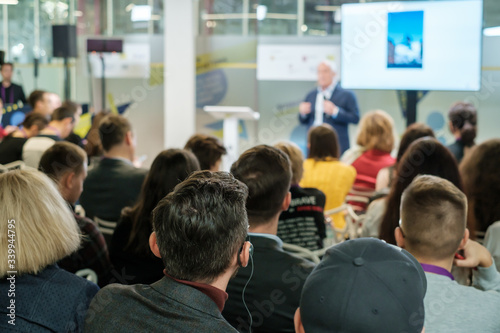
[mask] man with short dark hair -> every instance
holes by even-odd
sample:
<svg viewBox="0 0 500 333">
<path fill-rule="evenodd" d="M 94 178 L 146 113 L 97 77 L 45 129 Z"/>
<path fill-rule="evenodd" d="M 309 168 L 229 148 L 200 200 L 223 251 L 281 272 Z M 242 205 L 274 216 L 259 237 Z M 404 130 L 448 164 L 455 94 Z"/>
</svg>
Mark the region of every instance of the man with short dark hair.
<svg viewBox="0 0 500 333">
<path fill-rule="evenodd" d="M 97 216 L 96 223 L 102 220 L 114 223 L 113 225 L 107 224 L 110 234 L 104 236 L 110 236 L 114 229 L 114 225 L 119 219 L 122 209 L 127 206 L 132 206 L 137 199 L 143 182 L 148 170 L 134 167 L 133 162 L 135 153 L 136 141 L 130 122 L 122 115 L 112 114 L 102 120 L 99 127 L 99 132 L 104 152 L 103 158 L 88 174 L 80 201 L 88 216 L 93 219 Z M 106 237 L 109 242 L 111 237 Z"/>
<path fill-rule="evenodd" d="M 27 166 L 34 168 L 38 168 L 39 162 L 42 155 L 45 151 L 55 143 L 64 139 L 70 134 L 74 127 L 79 122 L 80 115 L 76 110 L 65 107 L 60 107 L 53 111 L 50 123 L 44 129 L 40 131 L 38 135 L 27 140 L 23 147 L 23 160 Z"/>
<path fill-rule="evenodd" d="M 248 224 L 245 206 L 248 193 L 247 187 L 228 173 L 200 171 L 194 173 L 159 202 L 153 213 L 153 232 L 150 238 L 150 248 L 155 255 L 162 258 L 165 265 L 165 277 L 150 285 L 111 285 L 102 289 L 93 300 L 87 313 L 85 331 L 90 332 L 154 332 L 158 331 L 173 332 L 237 332 L 222 318 L 221 311 L 228 296 L 225 291 L 228 281 L 236 272 L 239 267 L 245 267 L 249 260 L 251 244 L 246 241 Z"/>
<path fill-rule="evenodd" d="M 295 315 L 295 329 L 297 333 L 353 332 L 362 333 L 382 332 L 387 333 L 422 333 L 424 324 L 424 298 L 427 286 L 426 278 L 423 269 L 415 258 L 406 251 L 377 239 L 369 238 L 361 238 L 347 241 L 332 247 L 328 250 L 322 260 L 307 279 L 303 289 L 299 307 Z"/>
<path fill-rule="evenodd" d="M 12 83 L 12 79 L 14 67 L 12 63 L 5 63 L 1 65 L 0 73 L 2 76 L 2 80 L 0 90 L 0 97 L 2 100 L 4 105 L 7 104 L 17 104 L 19 101 L 26 105 L 26 100 L 24 92 L 22 86 Z"/>
<path fill-rule="evenodd" d="M 227 154 L 227 150 L 220 141 L 220 140 L 213 136 L 201 134 L 195 134 L 188 140 L 184 148 L 185 149 L 192 151 L 199 161 L 201 170 L 219 171 L 222 160 L 222 155 Z"/>
<path fill-rule="evenodd" d="M 81 233 L 83 235 L 80 248 L 76 251 L 58 262 L 58 266 L 72 273 L 85 269 L 91 269 L 96 273 L 98 280 L 97 282 L 101 288 L 107 284 L 111 278 L 111 264 L 106 244 L 103 236 L 93 221 L 87 218 L 79 216 L 75 212 L 75 205 L 83 189 L 83 182 L 87 175 L 87 156 L 83 149 L 72 143 L 62 141 L 56 143 L 51 147 L 45 151 L 41 158 L 39 166 L 39 170 L 45 173 L 55 182 L 62 197 L 68 204 L 72 211 Z"/>
<path fill-rule="evenodd" d="M 28 103 L 32 108 L 34 112 L 39 113 L 50 119 L 55 109 L 56 109 L 62 106 L 60 98 L 57 94 L 49 92 L 42 90 L 35 90 L 28 96 Z"/>
<path fill-rule="evenodd" d="M 400 227 L 395 229 L 395 236 L 398 246 L 406 249 L 420 262 L 426 274 L 428 287 L 424 302 L 426 311 L 425 324 L 427 332 L 500 332 L 500 318 L 497 313 L 500 308 L 500 275 L 497 271 L 491 255 L 486 248 L 469 238 L 469 231 L 466 227 L 467 215 L 467 200 L 465 195 L 449 181 L 433 176 L 417 176 L 402 195 Z M 455 282 L 451 270 L 453 265 L 460 267 L 473 268 L 473 287 L 463 286 Z M 463 255 L 455 255 L 459 250 L 463 250 Z"/>
<path fill-rule="evenodd" d="M 288 208 L 292 196 L 289 191 L 292 175 L 289 159 L 285 153 L 273 147 L 265 145 L 260 145 L 245 151 L 231 167 L 231 171 L 235 177 L 247 185 L 249 189 L 249 195 L 246 205 L 250 227 L 249 232 L 250 240 L 255 246 L 253 257 L 253 266 L 241 269 L 233 280 L 229 283 L 227 291 L 230 296 L 223 313 L 224 317 L 240 332 L 248 332 L 250 328 L 254 332 L 294 332 L 293 318 L 295 311 L 299 304 L 300 294 L 305 280 L 314 267 L 313 263 L 283 251 L 281 238 L 276 237 L 280 213 Z M 250 320 L 246 308 L 247 306 L 253 322 L 250 326 Z"/>
</svg>

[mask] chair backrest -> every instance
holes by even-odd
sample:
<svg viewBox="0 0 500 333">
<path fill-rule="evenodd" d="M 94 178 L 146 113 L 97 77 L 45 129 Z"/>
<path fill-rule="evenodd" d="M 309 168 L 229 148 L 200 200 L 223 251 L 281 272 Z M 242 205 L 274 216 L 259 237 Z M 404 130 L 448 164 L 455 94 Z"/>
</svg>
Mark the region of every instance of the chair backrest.
<svg viewBox="0 0 500 333">
<path fill-rule="evenodd" d="M 98 283 L 98 279 L 97 275 L 94 270 L 87 268 L 79 270 L 74 274 L 80 277 L 82 277 L 96 284 Z"/>
<path fill-rule="evenodd" d="M 283 243 L 283 248 L 286 252 L 290 252 L 296 255 L 306 259 L 310 260 L 316 264 L 320 263 L 320 258 L 314 252 L 302 247 L 293 244 Z"/>
<path fill-rule="evenodd" d="M 104 220 L 96 216 L 95 215 L 93 219 L 97 224 L 99 230 L 100 230 L 104 237 L 108 248 L 110 247 L 111 243 L 112 236 L 117 225 L 117 222 L 109 221 Z"/>
<path fill-rule="evenodd" d="M 343 212 L 345 213 L 345 217 L 346 223 L 344 229 L 338 229 L 334 227 L 332 222 L 333 238 L 334 238 L 332 243 L 328 243 L 327 245 L 332 245 L 337 244 L 347 239 L 352 239 L 359 238 L 361 233 L 361 227 L 360 223 L 362 219 L 362 215 L 358 215 L 356 211 L 355 207 L 350 204 L 345 203 L 338 207 L 324 212 L 326 218 L 329 220 L 329 216 L 336 213 Z"/>
</svg>

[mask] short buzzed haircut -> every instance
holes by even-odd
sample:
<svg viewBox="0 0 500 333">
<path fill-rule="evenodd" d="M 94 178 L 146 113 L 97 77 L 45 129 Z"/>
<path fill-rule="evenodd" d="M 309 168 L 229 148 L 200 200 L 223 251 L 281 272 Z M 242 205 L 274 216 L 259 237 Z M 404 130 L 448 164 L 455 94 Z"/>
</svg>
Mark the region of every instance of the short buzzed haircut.
<svg viewBox="0 0 500 333">
<path fill-rule="evenodd" d="M 231 167 L 231 173 L 239 180 L 246 184 L 249 189 L 249 196 L 246 206 L 251 227 L 266 224 L 270 219 L 281 211 L 282 204 L 289 190 L 291 183 L 292 174 L 290 162 L 288 156 L 283 152 L 276 148 L 266 145 L 259 145 L 245 151 Z"/>
<path fill-rule="evenodd" d="M 52 112 L 51 120 L 54 121 L 60 121 L 66 118 L 71 118 L 73 122 L 77 113 L 77 110 L 69 107 L 67 106 L 62 106 L 56 109 L 55 109 L 53 113 Z"/>
<path fill-rule="evenodd" d="M 28 100 L 28 104 L 34 109 L 37 102 L 42 101 L 43 101 L 44 97 L 44 94 L 47 92 L 43 90 L 35 90 L 29 95 Z"/>
<path fill-rule="evenodd" d="M 200 164 L 201 170 L 208 170 L 215 165 L 217 161 L 221 159 L 222 155 L 224 155 L 228 152 L 219 139 L 213 136 L 201 134 L 195 134 L 188 140 L 184 148 L 191 151 L 197 158 Z"/>
<path fill-rule="evenodd" d="M 405 243 L 409 251 L 416 256 L 438 260 L 446 259 L 453 255 L 457 250 L 463 237 L 466 226 L 467 212 L 467 200 L 465 194 L 449 181 L 435 176 L 424 175 L 416 177 L 403 193 L 401 207 L 401 230 L 405 238 Z"/>
<path fill-rule="evenodd" d="M 131 125 L 129 121 L 124 117 L 120 115 L 115 114 L 111 114 L 103 118 L 99 126 L 99 134 L 102 144 L 103 150 L 108 151 L 114 146 L 121 144 L 125 139 L 127 132 L 131 131 Z"/>
<path fill-rule="evenodd" d="M 77 145 L 69 142 L 62 141 L 56 143 L 44 152 L 39 163 L 39 170 L 43 172 L 56 182 L 60 180 L 67 172 L 74 172 L 75 174 L 79 174 L 83 171 L 84 167 L 83 165 L 87 163 L 87 157 L 85 151 Z"/>
<path fill-rule="evenodd" d="M 247 235 L 248 221 L 245 209 L 245 203 L 249 192 L 245 185 L 226 172 L 197 171 L 184 181 L 176 186 L 174 190 L 159 202 L 153 212 L 153 228 L 156 233 L 158 247 L 165 265 L 166 273 L 176 279 L 207 283 L 211 283 L 229 268 L 234 257 L 242 246 Z"/>
</svg>

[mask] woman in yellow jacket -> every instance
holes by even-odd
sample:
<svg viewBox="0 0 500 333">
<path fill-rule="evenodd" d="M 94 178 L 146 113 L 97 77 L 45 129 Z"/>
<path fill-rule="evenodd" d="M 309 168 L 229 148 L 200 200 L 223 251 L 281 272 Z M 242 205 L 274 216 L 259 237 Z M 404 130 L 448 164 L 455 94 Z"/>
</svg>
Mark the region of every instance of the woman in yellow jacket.
<svg viewBox="0 0 500 333">
<path fill-rule="evenodd" d="M 343 163 L 338 160 L 339 156 L 339 147 L 337 135 L 334 129 L 329 124 L 323 124 L 311 129 L 308 134 L 308 146 L 309 152 L 308 157 L 304 162 L 304 174 L 299 186 L 306 187 L 312 187 L 321 190 L 326 196 L 325 211 L 336 208 L 342 205 L 356 178 L 356 170 L 351 166 Z M 337 229 L 342 229 L 346 226 L 343 212 L 332 215 L 333 225 Z"/>
</svg>

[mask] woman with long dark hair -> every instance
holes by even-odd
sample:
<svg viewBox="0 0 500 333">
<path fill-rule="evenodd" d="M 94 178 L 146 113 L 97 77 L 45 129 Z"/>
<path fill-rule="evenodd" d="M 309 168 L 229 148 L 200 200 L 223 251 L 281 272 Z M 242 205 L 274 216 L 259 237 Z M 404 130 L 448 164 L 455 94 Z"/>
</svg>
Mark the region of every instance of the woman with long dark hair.
<svg viewBox="0 0 500 333">
<path fill-rule="evenodd" d="M 387 203 L 386 210 L 381 223 L 379 235 L 381 239 L 391 244 L 396 245 L 394 230 L 398 226 L 400 217 L 400 207 L 402 194 L 417 175 L 432 175 L 440 177 L 450 181 L 461 190 L 463 189 L 462 183 L 457 163 L 450 151 L 437 140 L 433 138 L 421 138 L 412 143 L 403 156 L 397 167 L 397 175 L 393 182 L 390 193 L 387 199 Z"/>
<path fill-rule="evenodd" d="M 194 154 L 186 150 L 176 149 L 169 149 L 162 152 L 156 157 L 144 182 L 137 203 L 132 207 L 127 207 L 123 209 L 121 217 L 114 232 L 110 248 L 110 255 L 112 263 L 125 281 L 117 281 L 128 284 L 150 284 L 160 279 L 163 275 L 164 266 L 162 260 L 153 255 L 149 247 L 149 238 L 152 232 L 151 213 L 161 199 L 174 190 L 175 186 L 187 178 L 191 173 L 200 169 L 199 164 Z"/>
<path fill-rule="evenodd" d="M 464 180 L 464 186 L 468 201 L 468 223 L 472 224 L 476 226 L 476 230 L 482 233 L 486 232 L 484 243 L 485 247 L 490 251 L 495 259 L 497 269 L 500 269 L 500 174 L 498 168 L 500 161 L 500 139 L 491 139 L 475 147 L 464 159 L 460 166 L 460 171 Z"/>
</svg>

